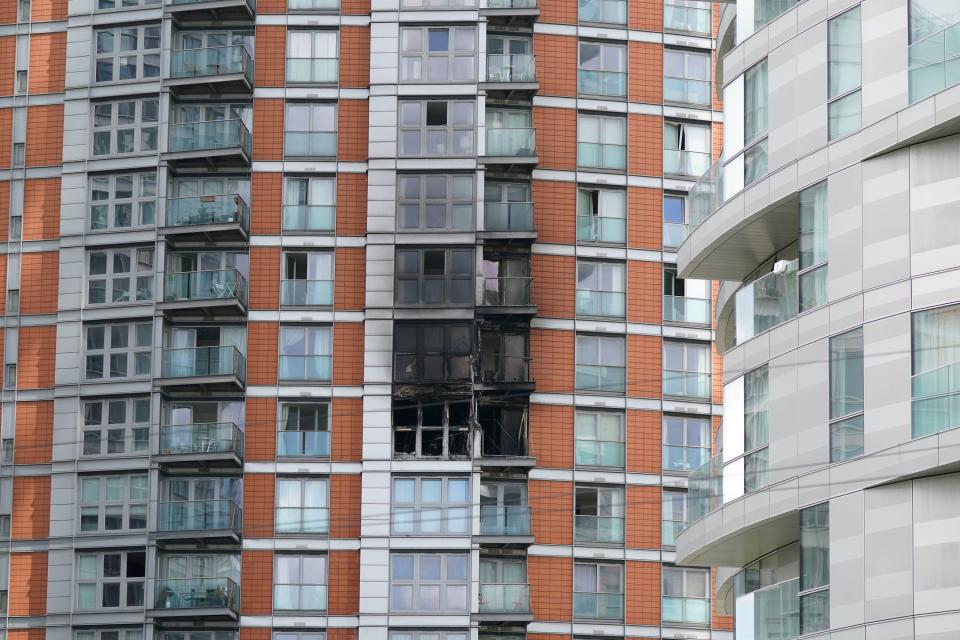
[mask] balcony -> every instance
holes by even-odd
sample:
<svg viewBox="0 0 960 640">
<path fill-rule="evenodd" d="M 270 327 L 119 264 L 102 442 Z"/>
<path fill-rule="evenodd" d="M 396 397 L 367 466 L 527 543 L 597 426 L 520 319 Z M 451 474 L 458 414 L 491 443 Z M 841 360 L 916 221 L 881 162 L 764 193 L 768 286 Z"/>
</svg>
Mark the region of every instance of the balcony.
<svg viewBox="0 0 960 640">
<path fill-rule="evenodd" d="M 574 542 L 586 544 L 621 544 L 624 539 L 624 517 L 605 516 L 575 515 L 575 521 Z"/>
<path fill-rule="evenodd" d="M 525 355 L 496 352 L 490 352 L 481 350 L 476 367 L 475 387 L 479 390 L 498 390 L 531 391 L 535 388 L 535 384 L 530 374 L 530 367 L 532 360 L 529 356 Z"/>
<path fill-rule="evenodd" d="M 489 23 L 499 26 L 530 28 L 540 14 L 536 0 L 485 0 L 480 1 L 480 15 L 485 16 Z"/>
<path fill-rule="evenodd" d="M 195 243 L 199 242 L 208 243 L 218 240 L 237 241 L 247 241 L 249 232 L 249 206 L 244 195 L 238 194 L 227 194 L 172 198 L 167 198 L 165 224 L 159 232 L 169 239 Z"/>
<path fill-rule="evenodd" d="M 594 96 L 604 98 L 626 98 L 627 72 L 590 70 L 578 69 L 578 91 L 579 95 Z"/>
<path fill-rule="evenodd" d="M 239 543 L 242 527 L 242 512 L 240 507 L 231 500 L 190 500 L 182 501 L 161 502 L 158 506 L 158 520 L 156 538 L 166 540 L 202 539 L 205 543 L 215 539 L 223 539 Z"/>
<path fill-rule="evenodd" d="M 670 31 L 680 31 L 701 34 L 710 34 L 712 25 L 710 8 L 700 8 L 665 2 L 664 7 L 664 29 Z"/>
<path fill-rule="evenodd" d="M 207 390 L 242 391 L 245 387 L 246 360 L 242 353 L 234 346 L 214 346 L 186 348 L 164 349 L 162 355 L 161 372 L 162 378 L 156 381 L 159 386 L 169 388 L 180 388 L 184 390 Z"/>
<path fill-rule="evenodd" d="M 239 164 L 249 168 L 251 154 L 251 135 L 245 124 L 238 117 L 228 119 L 169 124 L 169 142 L 167 151 L 163 156 L 165 160 L 178 166 L 218 166 L 222 163 L 232 165 Z"/>
<path fill-rule="evenodd" d="M 622 245 L 626 243 L 626 222 L 625 218 L 606 217 L 589 215 L 585 216 L 577 215 L 577 240 L 583 242 L 592 242 Z"/>
<path fill-rule="evenodd" d="M 476 541 L 483 544 L 532 544 L 534 540 L 530 528 L 530 507 L 526 505 L 480 505 L 480 537 Z"/>
<path fill-rule="evenodd" d="M 333 205 L 284 205 L 282 209 L 282 228 L 284 232 L 330 233 L 335 232 L 336 209 Z"/>
<path fill-rule="evenodd" d="M 246 313 L 247 297 L 247 281 L 237 269 L 227 269 L 214 271 L 200 271 L 169 273 L 164 274 L 164 292 L 163 301 L 157 306 L 166 312 L 183 311 L 201 312 L 206 315 L 241 314 Z"/>
<path fill-rule="evenodd" d="M 718 160 L 701 174 L 697 181 L 688 193 L 688 221 L 689 229 L 694 229 L 710 216 L 723 202 L 723 171 Z"/>
<path fill-rule="evenodd" d="M 618 318 L 625 318 L 625 291 L 602 291 L 579 289 L 576 292 L 576 315 L 581 316 Z"/>
<path fill-rule="evenodd" d="M 170 72 L 165 84 L 170 87 L 176 96 L 195 95 L 212 95 L 251 93 L 253 84 L 253 62 L 250 52 L 242 45 L 231 45 L 195 49 L 173 50 L 170 55 Z"/>
<path fill-rule="evenodd" d="M 482 232 L 485 237 L 496 238 L 515 238 L 536 239 L 536 234 L 534 228 L 533 204 L 528 202 L 484 202 L 484 228 Z"/>
<path fill-rule="evenodd" d="M 911 380 L 912 398 L 912 438 L 918 438 L 960 427 L 960 363 L 952 363 L 932 370 L 913 375 Z"/>
<path fill-rule="evenodd" d="M 612 593 L 574 592 L 573 617 L 580 619 L 622 621 L 624 616 L 623 594 Z"/>
<path fill-rule="evenodd" d="M 734 295 L 734 344 L 740 344 L 759 334 L 796 317 L 799 311 L 798 260 L 785 265 L 780 269 L 742 286 Z"/>
<path fill-rule="evenodd" d="M 154 609 L 150 612 L 154 618 L 174 618 L 178 617 L 192 619 L 198 618 L 239 619 L 239 587 L 232 579 L 223 578 L 157 579 L 155 583 L 155 596 Z"/>
<path fill-rule="evenodd" d="M 498 128 L 486 127 L 486 150 L 484 160 L 485 164 L 514 165 L 532 165 L 538 162 L 535 150 L 535 130 L 531 128 Z"/>
<path fill-rule="evenodd" d="M 710 373 L 682 371 L 663 369 L 663 394 L 666 396 L 686 398 L 696 400 L 709 401 L 711 396 L 711 380 Z"/>
<path fill-rule="evenodd" d="M 331 443 L 330 432 L 326 431 L 279 431 L 277 441 L 277 457 L 293 457 L 330 458 Z"/>
<path fill-rule="evenodd" d="M 241 465 L 244 454 L 244 435 L 237 425 L 231 422 L 220 422 L 216 423 L 200 423 L 180 425 L 160 425 L 158 461 L 164 464 L 207 464 L 218 461 L 236 466 Z"/>
<path fill-rule="evenodd" d="M 286 79 L 288 84 L 334 84 L 338 82 L 339 58 L 286 58 Z"/>
<path fill-rule="evenodd" d="M 671 149 L 663 149 L 663 171 L 665 175 L 698 178 L 704 174 L 710 167 L 710 153 L 702 152 Z"/>
<path fill-rule="evenodd" d="M 711 320 L 711 301 L 707 299 L 693 298 L 679 296 L 663 295 L 663 320 L 670 323 L 704 325 L 709 327 Z"/>
<path fill-rule="evenodd" d="M 625 392 L 625 366 L 611 366 L 575 364 L 575 386 L 577 391 L 609 393 L 616 393 L 621 394 Z"/>
<path fill-rule="evenodd" d="M 624 468 L 625 462 L 625 444 L 621 441 L 607 441 L 588 439 L 575 439 L 575 461 L 578 466 Z"/>
<path fill-rule="evenodd" d="M 718 454 L 689 474 L 688 481 L 687 508 L 687 524 L 694 522 L 719 508 L 722 504 L 722 454 Z"/>
<path fill-rule="evenodd" d="M 531 54 L 487 54 L 487 72 L 484 87 L 489 94 L 508 99 L 517 97 L 528 96 L 535 94 L 539 86 L 536 79 L 536 63 L 535 56 Z"/>
<path fill-rule="evenodd" d="M 756 590 L 736 598 L 735 608 L 736 612 L 736 637 L 757 640 L 792 640 L 800 635 L 799 612 L 799 577 Z"/>
<path fill-rule="evenodd" d="M 332 369 L 331 356 L 327 355 L 280 355 L 279 379 L 283 381 L 330 382 Z"/>
<path fill-rule="evenodd" d="M 705 108 L 710 108 L 711 104 L 710 89 L 710 82 L 708 81 L 669 77 L 664 76 L 664 102 L 680 103 L 687 105 L 696 105 Z"/>
<path fill-rule="evenodd" d="M 255 15 L 256 7 L 256 0 L 166 0 L 165 4 L 167 12 L 171 14 L 175 21 L 179 24 L 193 23 L 205 26 L 224 22 L 241 21 L 252 21 Z"/>
<path fill-rule="evenodd" d="M 479 620 L 484 621 L 522 622 L 529 621 L 533 618 L 530 605 L 529 585 L 516 583 L 481 583 L 479 597 Z"/>
<path fill-rule="evenodd" d="M 481 293 L 480 306 L 482 312 L 492 314 L 515 314 L 532 315 L 536 313 L 536 306 L 532 304 L 532 278 L 528 276 L 496 276 L 492 277 L 481 277 L 482 289 Z"/>
<path fill-rule="evenodd" d="M 960 64 L 960 23 L 956 23 L 913 43 L 908 46 L 909 95 L 911 104 L 921 100 L 959 83 L 960 79 L 957 69 Z"/>
<path fill-rule="evenodd" d="M 281 306 L 331 306 L 333 302 L 333 280 L 282 279 L 281 283 L 280 300 Z"/>
</svg>

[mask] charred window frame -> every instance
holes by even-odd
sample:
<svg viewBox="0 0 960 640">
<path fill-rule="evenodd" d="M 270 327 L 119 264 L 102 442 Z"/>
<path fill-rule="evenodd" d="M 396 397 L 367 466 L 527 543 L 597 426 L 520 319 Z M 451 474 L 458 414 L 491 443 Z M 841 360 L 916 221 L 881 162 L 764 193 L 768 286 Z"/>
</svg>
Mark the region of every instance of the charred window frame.
<svg viewBox="0 0 960 640">
<path fill-rule="evenodd" d="M 431 324 L 398 324 L 394 331 L 394 382 L 402 383 L 456 382 L 469 383 L 471 379 L 472 325 L 467 323 Z"/>
<path fill-rule="evenodd" d="M 407 400 L 395 399 L 393 405 L 394 458 L 416 458 L 451 459 L 470 458 L 470 430 L 472 410 L 472 400 L 468 397 L 456 399 Z"/>
<path fill-rule="evenodd" d="M 472 285 L 474 270 L 474 252 L 472 248 L 405 248 L 396 250 L 396 304 L 419 306 L 450 305 L 473 306 L 475 297 Z"/>
<path fill-rule="evenodd" d="M 530 382 L 529 330 L 513 329 L 508 327 L 498 326 L 483 329 L 480 333 L 480 346 L 477 370 L 477 375 L 480 381 L 486 383 L 517 383 Z"/>
<path fill-rule="evenodd" d="M 491 402 L 478 405 L 477 414 L 477 420 L 482 433 L 482 457 L 505 456 L 528 456 L 528 408 L 525 404 L 511 403 L 495 403 Z"/>
</svg>

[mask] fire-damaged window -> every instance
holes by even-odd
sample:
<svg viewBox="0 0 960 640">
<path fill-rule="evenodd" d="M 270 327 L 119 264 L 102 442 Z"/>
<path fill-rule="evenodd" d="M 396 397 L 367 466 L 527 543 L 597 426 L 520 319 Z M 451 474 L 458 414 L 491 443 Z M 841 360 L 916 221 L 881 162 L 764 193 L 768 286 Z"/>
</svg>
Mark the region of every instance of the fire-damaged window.
<svg viewBox="0 0 960 640">
<path fill-rule="evenodd" d="M 531 263 L 529 254 L 502 254 L 485 250 L 481 266 L 482 274 L 482 304 L 493 306 L 522 306 L 531 304 Z"/>
<path fill-rule="evenodd" d="M 405 324 L 397 323 L 394 332 L 394 381 L 400 383 L 453 382 L 469 382 L 471 378 L 470 366 L 472 343 L 471 336 L 473 329 L 471 324 Z"/>
<path fill-rule="evenodd" d="M 439 399 L 434 395 L 431 399 L 417 400 L 405 400 L 395 399 L 393 405 L 394 453 L 396 458 L 436 458 L 445 459 L 469 457 L 469 449 L 472 402 L 470 398 L 456 399 Z"/>
<path fill-rule="evenodd" d="M 510 404 L 488 403 L 479 405 L 477 410 L 478 420 L 482 434 L 482 457 L 499 456 L 527 456 L 527 406 L 519 404 Z"/>
<path fill-rule="evenodd" d="M 530 381 L 528 343 L 528 332 L 510 331 L 499 326 L 497 329 L 483 330 L 480 334 L 480 350 L 478 366 L 478 378 L 485 383 L 510 383 L 525 382 Z"/>
</svg>

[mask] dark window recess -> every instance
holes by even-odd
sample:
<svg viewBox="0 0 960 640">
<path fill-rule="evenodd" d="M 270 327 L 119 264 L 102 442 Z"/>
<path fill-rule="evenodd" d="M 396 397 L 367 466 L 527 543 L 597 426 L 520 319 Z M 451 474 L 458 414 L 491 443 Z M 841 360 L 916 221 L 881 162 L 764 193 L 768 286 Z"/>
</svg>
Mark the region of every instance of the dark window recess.
<svg viewBox="0 0 960 640">
<path fill-rule="evenodd" d="M 394 381 L 400 383 L 459 382 L 470 382 L 471 378 L 470 366 L 472 345 L 471 335 L 473 330 L 471 324 L 448 324 L 444 325 L 426 324 L 399 324 L 395 325 L 394 366 Z"/>
<path fill-rule="evenodd" d="M 530 382 L 528 343 L 528 333 L 515 333 L 507 332 L 501 329 L 497 331 L 482 331 L 480 338 L 480 354 L 478 368 L 478 376 L 482 382 L 509 383 Z"/>
<path fill-rule="evenodd" d="M 470 451 L 471 399 L 453 400 L 432 399 L 428 400 L 397 400 L 393 402 L 394 452 L 396 458 L 431 458 L 446 459 L 469 458 Z"/>
<path fill-rule="evenodd" d="M 531 263 L 529 255 L 501 255 L 485 251 L 481 266 L 482 274 L 483 304 L 494 306 L 525 306 L 531 304 Z"/>
<path fill-rule="evenodd" d="M 525 406 L 515 405 L 481 404 L 478 408 L 478 421 L 482 434 L 482 457 L 501 456 L 527 456 L 527 411 Z"/>
<path fill-rule="evenodd" d="M 447 122 L 448 105 L 446 101 L 438 102 L 431 101 L 426 103 L 427 107 L 426 116 L 426 126 L 446 126 Z"/>
</svg>

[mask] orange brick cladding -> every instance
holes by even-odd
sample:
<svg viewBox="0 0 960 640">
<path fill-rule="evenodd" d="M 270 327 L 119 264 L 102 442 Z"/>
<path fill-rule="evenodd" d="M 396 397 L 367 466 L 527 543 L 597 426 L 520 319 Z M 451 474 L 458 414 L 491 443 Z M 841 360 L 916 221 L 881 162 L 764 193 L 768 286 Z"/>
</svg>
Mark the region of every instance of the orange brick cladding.
<svg viewBox="0 0 960 640">
<path fill-rule="evenodd" d="M 367 160 L 368 142 L 368 134 L 369 108 L 367 100 L 341 99 L 338 106 L 338 129 L 337 158 L 341 161 L 363 161 Z"/>
<path fill-rule="evenodd" d="M 556 318 L 570 318 L 574 317 L 576 259 L 571 256 L 559 256 L 544 254 L 533 254 L 531 262 L 531 270 L 533 278 L 533 286 L 532 297 L 540 316 Z"/>
<path fill-rule="evenodd" d="M 629 322 L 660 324 L 662 317 L 662 297 L 663 265 L 659 262 L 632 261 L 627 262 L 627 318 Z"/>
<path fill-rule="evenodd" d="M 370 52 L 370 31 L 368 27 L 342 25 L 340 31 L 340 86 L 348 88 L 366 88 L 369 84 Z M 347 13 L 344 6 L 342 12 Z"/>
<path fill-rule="evenodd" d="M 333 345 L 334 349 L 333 362 L 333 385 L 363 385 L 364 329 L 364 325 L 360 323 L 335 323 L 333 333 Z"/>
<path fill-rule="evenodd" d="M 10 554 L 9 561 L 9 584 L 18 586 L 9 590 L 8 614 L 12 616 L 41 616 L 46 614 L 47 604 L 47 589 L 48 559 L 47 552 L 31 552 L 21 553 L 15 552 Z"/>
<path fill-rule="evenodd" d="M 0 36 L 0 96 L 8 96 L 13 94 L 15 75 L 15 62 L 16 36 Z"/>
<path fill-rule="evenodd" d="M 539 241 L 545 243 L 572 244 L 576 241 L 576 185 L 571 182 L 532 180 L 535 225 Z M 535 287 L 540 285 L 535 281 Z"/>
<path fill-rule="evenodd" d="M 12 507 L 11 538 L 15 540 L 37 540 L 49 537 L 50 497 L 51 481 L 50 476 L 20 476 L 13 479 L 13 494 Z"/>
<path fill-rule="evenodd" d="M 629 625 L 646 625 L 655 626 L 660 624 L 661 594 L 661 565 L 657 563 L 626 561 L 625 566 L 625 622 Z"/>
<path fill-rule="evenodd" d="M 329 538 L 359 538 L 360 530 L 361 474 L 333 474 L 330 480 L 330 523 Z"/>
<path fill-rule="evenodd" d="M 42 166 L 57 165 L 62 164 L 64 108 L 62 104 L 49 105 L 27 106 L 26 161 L 26 166 Z"/>
<path fill-rule="evenodd" d="M 573 571 L 572 558 L 536 556 L 529 556 L 528 561 L 528 572 L 531 595 L 531 605 L 535 621 L 553 621 L 557 622 L 570 621 L 572 617 L 572 577 Z M 551 639 L 557 637 L 550 635 Z"/>
<path fill-rule="evenodd" d="M 274 534 L 275 478 L 273 474 L 246 473 L 244 477 L 243 498 L 243 535 L 252 538 L 271 538 Z"/>
<path fill-rule="evenodd" d="M 363 173 L 341 173 L 337 176 L 336 209 L 336 234 L 341 235 L 364 235 L 366 231 L 367 203 L 367 175 Z"/>
<path fill-rule="evenodd" d="M 21 281 L 30 285 L 21 289 L 20 309 L 22 314 L 56 313 L 58 304 L 59 272 L 59 252 L 32 252 L 21 254 Z"/>
<path fill-rule="evenodd" d="M 626 546 L 630 548 L 643 549 L 659 549 L 661 541 L 661 488 L 656 486 L 646 486 L 628 485 L 626 491 L 627 510 L 626 515 Z"/>
<path fill-rule="evenodd" d="M 627 189 L 628 207 L 628 246 L 638 248 L 660 250 L 662 245 L 662 214 L 663 198 L 662 191 L 658 189 L 638 188 L 631 187 Z"/>
<path fill-rule="evenodd" d="M 18 366 L 18 387 L 22 389 L 39 388 L 52 388 L 54 381 L 56 326 L 37 326 L 35 327 L 21 327 L 19 333 Z"/>
<path fill-rule="evenodd" d="M 660 474 L 662 469 L 661 465 L 662 453 L 662 416 L 660 412 L 635 410 L 627 410 L 626 463 L 628 472 L 639 473 Z"/>
<path fill-rule="evenodd" d="M 573 543 L 573 484 L 568 482 L 537 480 L 529 480 L 528 485 L 528 492 L 531 515 L 532 532 L 537 544 L 555 544 L 568 545 Z"/>
<path fill-rule="evenodd" d="M 662 390 L 661 375 L 662 345 L 661 340 L 658 336 L 631 335 L 627 335 L 627 395 L 632 397 L 659 398 Z"/>
<path fill-rule="evenodd" d="M 22 234 L 23 240 L 34 240 L 55 239 L 59 237 L 60 224 L 61 186 L 60 178 L 27 179 L 24 183 L 23 223 Z"/>
<path fill-rule="evenodd" d="M 663 77 L 662 73 L 663 57 L 663 47 L 658 43 L 630 42 L 629 47 L 629 98 L 631 102 L 640 102 L 658 104 L 662 103 L 662 95 Z"/>
<path fill-rule="evenodd" d="M 662 176 L 663 132 L 662 118 L 658 116 L 640 115 L 630 114 L 628 118 L 628 170 L 631 175 Z"/>
<path fill-rule="evenodd" d="M 571 109 L 566 109 L 546 107 L 533 107 L 533 119 L 536 130 L 536 146 L 540 169 L 574 170 L 576 166 L 576 112 Z"/>
<path fill-rule="evenodd" d="M 285 112 L 285 105 L 283 99 L 254 99 L 253 120 L 256 134 L 253 138 L 253 154 L 254 160 L 263 161 L 283 159 Z"/>
<path fill-rule="evenodd" d="M 281 232 L 281 210 L 283 183 L 283 177 L 281 173 L 254 172 L 252 176 L 251 201 L 251 233 L 256 234 L 262 234 L 275 235 Z"/>
<path fill-rule="evenodd" d="M 280 247 L 255 247 L 250 248 L 250 270 L 249 297 L 251 309 L 277 309 L 279 305 L 279 296 L 281 251 Z"/>
<path fill-rule="evenodd" d="M 256 39 L 255 82 L 258 87 L 282 87 L 285 83 L 286 53 L 286 27 L 276 25 L 261 25 L 257 27 Z"/>
<path fill-rule="evenodd" d="M 245 460 L 250 461 L 271 461 L 275 459 L 276 445 L 276 436 L 278 428 L 277 398 L 255 397 L 248 396 L 246 400 L 246 421 L 244 437 Z"/>
<path fill-rule="evenodd" d="M 329 591 L 328 610 L 328 615 L 354 615 L 358 613 L 359 607 L 359 572 L 360 558 L 359 551 L 351 550 L 347 551 L 330 551 L 328 558 Z"/>
<path fill-rule="evenodd" d="M 67 18 L 68 3 L 67 0 L 33 0 L 31 4 L 31 21 L 36 22 L 62 20 Z M 33 53 L 31 48 L 31 58 Z"/>
<path fill-rule="evenodd" d="M 15 464 L 40 464 L 52 462 L 53 410 L 53 401 L 41 401 L 33 402 L 21 401 L 17 403 L 15 422 L 15 441 L 14 460 Z"/>
<path fill-rule="evenodd" d="M 630 10 L 629 19 L 629 28 L 634 29 L 658 32 L 663 30 L 663 4 L 662 0 L 630 0 L 629 5 Z M 658 80 L 662 81 L 662 77 Z"/>
<path fill-rule="evenodd" d="M 28 79 L 28 93 L 33 94 L 57 93 L 64 92 L 66 60 L 66 31 L 62 32 L 34 34 L 30 36 L 30 43 Z"/>
<path fill-rule="evenodd" d="M 365 307 L 365 279 L 366 253 L 364 248 L 344 247 L 336 249 L 335 258 L 335 308 L 339 310 L 359 310 Z"/>
<path fill-rule="evenodd" d="M 332 400 L 331 443 L 331 458 L 336 461 L 360 461 L 362 456 L 362 400 L 358 398 L 343 398 L 337 397 Z"/>
<path fill-rule="evenodd" d="M 532 360 L 532 374 L 539 392 L 552 392 L 569 393 L 573 391 L 575 334 L 571 331 L 544 329 L 532 329 L 530 335 L 530 340 Z"/>
<path fill-rule="evenodd" d="M 11 165 L 13 110 L 12 108 L 0 108 L 0 168 L 9 168 Z"/>
<path fill-rule="evenodd" d="M 248 347 L 247 352 L 248 369 L 247 374 L 248 384 L 258 384 L 275 385 L 277 381 L 277 372 L 279 356 L 278 347 L 278 323 L 272 322 L 249 322 L 248 327 Z"/>
<path fill-rule="evenodd" d="M 540 84 L 540 94 L 554 96 L 576 97 L 577 93 L 577 67 L 570 62 L 577 60 L 577 51 L 578 43 L 576 37 L 550 34 L 534 34 L 534 49 L 536 57 L 536 69 L 537 79 Z"/>
<path fill-rule="evenodd" d="M 578 4 L 577 0 L 550 0 L 550 1 L 538 3 L 540 6 L 541 14 L 539 18 L 539 22 L 546 23 L 569 24 L 577 24 L 578 20 Z"/>
<path fill-rule="evenodd" d="M 241 573 L 242 587 L 241 592 L 241 613 L 245 615 L 268 614 L 272 612 L 273 553 L 269 551 L 248 551 L 243 552 L 242 556 Z"/>
<path fill-rule="evenodd" d="M 530 408 L 530 446 L 532 454 L 536 457 L 538 467 L 557 468 L 573 468 L 574 410 L 571 406 L 532 404 Z"/>
</svg>

